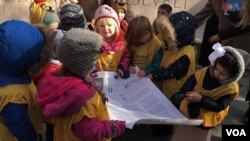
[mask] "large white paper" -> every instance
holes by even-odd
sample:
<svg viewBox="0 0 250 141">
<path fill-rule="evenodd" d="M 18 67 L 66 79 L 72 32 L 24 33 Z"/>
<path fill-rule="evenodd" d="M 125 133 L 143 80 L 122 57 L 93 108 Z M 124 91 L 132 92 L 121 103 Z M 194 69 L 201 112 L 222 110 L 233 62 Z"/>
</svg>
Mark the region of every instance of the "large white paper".
<svg viewBox="0 0 250 141">
<path fill-rule="evenodd" d="M 133 128 L 134 123 L 138 124 L 140 123 L 149 124 L 169 124 L 176 125 L 174 124 L 191 125 L 200 125 L 203 120 L 192 120 L 188 119 L 174 106 L 152 82 L 149 78 L 139 78 L 135 75 L 131 75 L 128 79 L 114 79 L 114 72 L 98 72 L 98 77 L 97 79 L 98 83 L 103 83 L 102 86 L 103 91 L 106 95 L 108 99 L 107 104 L 111 119 L 118 120 L 125 120 L 128 128 Z"/>
</svg>

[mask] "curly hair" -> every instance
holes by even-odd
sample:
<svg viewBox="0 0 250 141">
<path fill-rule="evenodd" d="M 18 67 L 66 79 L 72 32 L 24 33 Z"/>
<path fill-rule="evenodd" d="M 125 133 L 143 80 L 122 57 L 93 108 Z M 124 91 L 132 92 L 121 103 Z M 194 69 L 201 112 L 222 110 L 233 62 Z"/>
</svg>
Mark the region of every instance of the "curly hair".
<svg viewBox="0 0 250 141">
<path fill-rule="evenodd" d="M 236 75 L 237 75 L 239 71 L 239 67 L 237 67 L 238 65 L 237 66 L 238 62 L 238 59 L 230 52 L 226 52 L 224 56 L 220 57 L 217 58 L 215 62 L 215 65 L 219 63 L 220 64 L 225 68 L 230 77 L 236 77 Z"/>
<path fill-rule="evenodd" d="M 31 75 L 35 75 L 39 74 L 42 68 L 48 66 L 53 56 L 53 52 L 55 45 L 55 35 L 52 30 L 48 27 L 42 24 L 36 24 L 35 26 L 42 32 L 43 32 L 45 39 L 45 43 L 42 52 L 41 52 L 39 60 L 29 69 L 29 74 Z"/>
</svg>

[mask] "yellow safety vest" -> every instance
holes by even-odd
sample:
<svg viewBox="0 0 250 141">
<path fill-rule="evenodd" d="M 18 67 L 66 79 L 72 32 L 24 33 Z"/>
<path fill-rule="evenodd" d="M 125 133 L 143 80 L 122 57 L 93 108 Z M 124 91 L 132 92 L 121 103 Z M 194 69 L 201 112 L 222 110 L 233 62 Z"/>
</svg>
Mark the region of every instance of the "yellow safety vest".
<svg viewBox="0 0 250 141">
<path fill-rule="evenodd" d="M 202 87 L 204 78 L 205 78 L 206 72 L 210 68 L 208 67 L 204 67 L 196 72 L 195 75 L 196 81 L 197 81 L 196 85 L 194 89 L 198 91 L 201 94 L 205 96 L 209 96 L 211 98 L 215 100 L 221 97 L 222 96 L 229 94 L 234 94 L 236 98 L 237 97 L 239 93 L 239 88 L 238 83 L 237 81 L 231 82 L 233 83 L 226 84 L 212 90 L 207 90 Z M 223 110 L 219 112 L 214 112 L 201 108 L 200 107 L 200 112 L 198 117 L 196 118 L 198 119 L 202 119 L 204 120 L 202 124 L 203 126 L 208 127 L 212 127 L 216 126 L 221 123 L 228 114 L 229 106 Z M 189 102 L 185 99 L 181 102 L 180 109 L 180 111 L 188 118 L 190 118 L 188 112 L 188 106 L 187 106 Z"/>
<path fill-rule="evenodd" d="M 94 118 L 101 120 L 110 120 L 107 108 L 105 104 L 104 105 L 102 97 L 96 90 L 96 92 L 91 98 L 87 100 L 85 104 L 78 113 L 76 113 L 73 115 L 69 117 L 65 118 L 48 118 L 49 121 L 53 124 L 54 124 L 54 141 L 82 141 L 80 138 L 73 133 L 71 128 L 73 124 L 74 124 L 80 121 L 83 117 Z M 104 138 L 103 141 L 109 141 L 112 139 L 110 138 Z"/>
<path fill-rule="evenodd" d="M 111 53 L 107 52 L 103 52 L 100 56 L 100 57 L 96 62 L 96 68 L 100 71 L 110 71 L 114 72 L 116 71 L 120 61 L 123 55 L 126 48 L 125 46 L 124 48 L 119 51 Z"/>
<path fill-rule="evenodd" d="M 160 90 L 162 90 L 162 91 L 166 97 L 170 99 L 173 94 L 179 91 L 182 86 L 185 82 L 195 71 L 195 64 L 196 48 L 193 46 L 189 45 L 187 46 L 186 46 L 177 51 L 165 51 L 163 56 L 160 68 L 162 69 L 164 68 L 168 68 L 174 63 L 181 57 L 185 55 L 187 55 L 190 61 L 190 63 L 187 74 L 182 78 L 180 80 L 176 80 L 176 78 L 173 78 L 162 81 L 160 85 L 158 82 Z"/>
<path fill-rule="evenodd" d="M 136 65 L 141 69 L 143 69 L 152 63 L 153 58 L 154 56 L 157 52 L 162 46 L 162 42 L 155 36 L 154 35 L 150 42 L 147 43 L 136 47 L 134 45 L 132 48 L 132 52 L 133 58 L 132 62 Z"/>
<path fill-rule="evenodd" d="M 37 90 L 35 84 L 34 86 L 33 82 L 29 84 L 19 84 L 7 85 L 3 87 L 0 87 L 0 114 L 6 105 L 10 103 L 21 104 L 27 104 L 28 106 L 28 114 L 33 125 L 37 133 L 38 134 L 42 134 L 42 126 L 43 118 L 42 120 L 41 110 L 37 105 L 35 101 L 35 98 L 37 94 Z M 3 141 L 17 141 L 17 140 L 6 127 L 2 118 L 0 118 L 0 140 Z"/>
</svg>

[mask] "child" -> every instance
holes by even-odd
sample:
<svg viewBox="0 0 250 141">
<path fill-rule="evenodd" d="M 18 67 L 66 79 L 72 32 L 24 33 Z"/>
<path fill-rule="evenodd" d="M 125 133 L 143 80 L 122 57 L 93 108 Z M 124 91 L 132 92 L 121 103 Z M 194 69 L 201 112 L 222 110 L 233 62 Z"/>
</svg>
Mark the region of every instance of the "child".
<svg viewBox="0 0 250 141">
<path fill-rule="evenodd" d="M 203 124 L 197 127 L 195 126 L 175 126 L 174 131 L 172 138 L 172 141 L 179 140 L 206 141 L 210 141 L 211 137 L 211 133 L 212 129 L 221 123 L 225 118 L 228 114 L 230 103 L 239 95 L 239 86 L 237 81 L 241 78 L 245 70 L 243 58 L 237 50 L 231 47 L 227 46 L 223 47 L 218 43 L 213 46 L 213 48 L 215 51 L 210 54 L 209 58 L 211 65 L 200 69 L 185 82 L 183 86 L 178 93 L 174 94 L 171 99 L 173 103 L 178 106 L 180 110 L 187 118 L 196 119 L 204 119 Z"/>
<path fill-rule="evenodd" d="M 86 18 L 84 14 L 84 12 L 82 8 L 79 4 L 70 3 L 62 6 L 59 12 L 60 23 L 58 29 L 60 29 L 64 31 L 66 31 L 73 27 L 77 28 L 77 27 L 81 28 L 85 28 L 86 22 Z"/>
<path fill-rule="evenodd" d="M 61 70 L 50 75 L 48 75 L 42 78 L 38 86 L 39 90 L 37 102 L 42 108 L 42 113 L 54 126 L 54 141 L 91 140 L 110 140 L 111 137 L 117 136 L 123 133 L 125 129 L 125 121 L 110 120 L 105 102 L 105 97 L 92 84 L 91 77 L 91 69 L 93 68 L 95 60 L 99 57 L 99 51 L 103 41 L 101 36 L 94 32 L 85 29 L 77 28 L 72 28 L 64 34 L 58 53 L 59 59 L 63 64 L 63 66 Z"/>
<path fill-rule="evenodd" d="M 160 69 L 152 73 L 151 77 L 153 81 L 162 82 L 162 90 L 166 97 L 170 99 L 173 94 L 178 91 L 183 84 L 189 76 L 195 72 L 195 62 L 196 50 L 194 44 L 193 46 L 194 41 L 195 29 L 196 24 L 195 19 L 192 15 L 185 11 L 181 11 L 171 15 L 170 20 L 170 24 L 168 19 L 161 16 L 156 19 L 155 29 L 157 34 L 158 33 L 162 39 L 165 46 L 164 54 L 161 62 Z M 175 38 L 173 34 L 171 23 L 172 23 L 174 27 L 177 39 L 177 49 L 175 46 Z"/>
<path fill-rule="evenodd" d="M 98 33 L 103 36 L 104 42 L 102 48 L 102 52 L 100 58 L 97 60 L 96 67 L 99 71 L 111 71 L 115 72 L 117 71 L 118 76 L 116 77 L 126 78 L 129 76 L 128 69 L 128 67 L 130 55 L 126 47 L 126 43 L 124 38 L 124 34 L 119 30 L 120 23 L 117 16 L 116 12 L 110 6 L 106 5 L 102 5 L 96 10 L 95 15 L 95 23 L 94 30 Z"/>
<path fill-rule="evenodd" d="M 173 94 L 178 91 L 190 75 L 195 72 L 195 63 L 196 49 L 194 45 L 193 46 L 194 39 L 196 22 L 193 16 L 187 12 L 183 11 L 171 15 L 170 22 L 165 16 L 161 16 L 156 18 L 154 26 L 155 31 L 163 42 L 165 47 L 160 69 L 156 71 L 149 75 L 149 76 L 157 85 L 166 97 L 170 99 Z M 172 126 L 167 125 L 151 125 L 152 128 L 155 134 L 160 135 L 171 133 Z M 177 42 L 175 36 L 176 32 Z"/>
<path fill-rule="evenodd" d="M 112 7 L 116 12 L 117 13 L 120 24 L 120 28 L 125 34 L 127 31 L 128 24 L 127 21 L 125 19 L 127 8 L 128 10 L 127 0 L 112 0 L 111 5 Z"/>
<path fill-rule="evenodd" d="M 42 23 L 49 27 L 50 27 L 51 30 L 56 30 L 58 27 L 60 21 L 56 12 L 49 3 L 44 0 L 33 0 L 35 1 L 31 3 L 29 7 L 30 16 L 30 20 L 31 24 L 37 24 Z"/>
<path fill-rule="evenodd" d="M 11 20 L 0 24 L 0 94 L 0 111 L 1 115 L 0 126 L 0 141 L 12 141 L 16 140 L 23 141 L 34 141 L 38 140 L 38 134 L 42 134 L 42 117 L 39 111 L 35 102 L 35 99 L 37 92 L 36 86 L 32 82 L 31 76 L 39 72 L 40 68 L 48 64 L 52 55 L 52 50 L 54 42 L 54 36 L 52 32 L 47 28 L 42 25 L 37 25 L 37 27 L 25 22 L 17 20 Z"/>
<path fill-rule="evenodd" d="M 171 5 L 167 4 L 162 4 L 158 7 L 157 16 L 158 17 L 164 15 L 164 16 L 169 17 L 170 17 L 170 16 L 172 13 L 172 9 Z"/>
<path fill-rule="evenodd" d="M 131 64 L 129 68 L 129 72 L 135 74 L 136 72 L 136 66 L 138 66 L 140 70 L 137 73 L 138 77 L 143 77 L 159 69 L 163 53 L 162 42 L 153 34 L 153 30 L 149 20 L 147 17 L 143 16 L 138 16 L 133 19 L 130 23 L 128 27 L 128 30 L 126 34 L 127 46 L 131 52 Z"/>
<path fill-rule="evenodd" d="M 54 48 L 54 57 L 49 66 L 45 68 L 43 68 L 39 76 L 33 77 L 35 84 L 38 84 L 39 80 L 46 75 L 57 70 L 61 68 L 61 64 L 59 60 L 58 59 L 57 54 L 58 48 L 60 45 L 61 40 L 63 36 L 63 33 L 71 28 L 75 27 L 76 28 L 85 28 L 86 19 L 84 13 L 84 12 L 80 5 L 72 3 L 67 3 L 69 4 L 64 4 L 61 8 L 59 12 L 59 16 L 60 20 L 59 26 L 57 30 L 55 30 L 56 38 L 55 37 L 56 45 Z"/>
</svg>

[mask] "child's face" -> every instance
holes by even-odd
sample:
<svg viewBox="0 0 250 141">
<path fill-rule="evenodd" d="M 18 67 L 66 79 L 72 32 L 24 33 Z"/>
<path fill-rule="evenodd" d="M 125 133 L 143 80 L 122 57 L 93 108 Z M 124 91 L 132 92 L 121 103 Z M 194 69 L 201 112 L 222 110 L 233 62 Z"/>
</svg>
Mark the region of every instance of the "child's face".
<svg viewBox="0 0 250 141">
<path fill-rule="evenodd" d="M 140 42 L 143 43 L 148 43 L 150 40 L 150 32 L 145 32 L 145 34 L 141 37 L 140 38 Z"/>
<path fill-rule="evenodd" d="M 99 34 L 100 34 L 105 38 L 109 38 L 113 36 L 115 34 L 116 30 L 116 25 L 115 21 L 112 20 L 112 22 L 103 22 L 97 27 L 99 32 Z"/>
<path fill-rule="evenodd" d="M 227 71 L 221 64 L 217 63 L 215 67 L 214 74 L 217 79 L 221 81 L 228 79 L 230 77 Z"/>
<path fill-rule="evenodd" d="M 125 17 L 125 11 L 122 9 L 117 9 L 116 12 L 118 16 L 119 21 L 121 22 Z"/>
<path fill-rule="evenodd" d="M 159 8 L 158 7 L 157 17 L 161 16 L 162 15 L 166 16 L 167 18 L 169 15 L 169 14 L 166 10 Z"/>
</svg>

